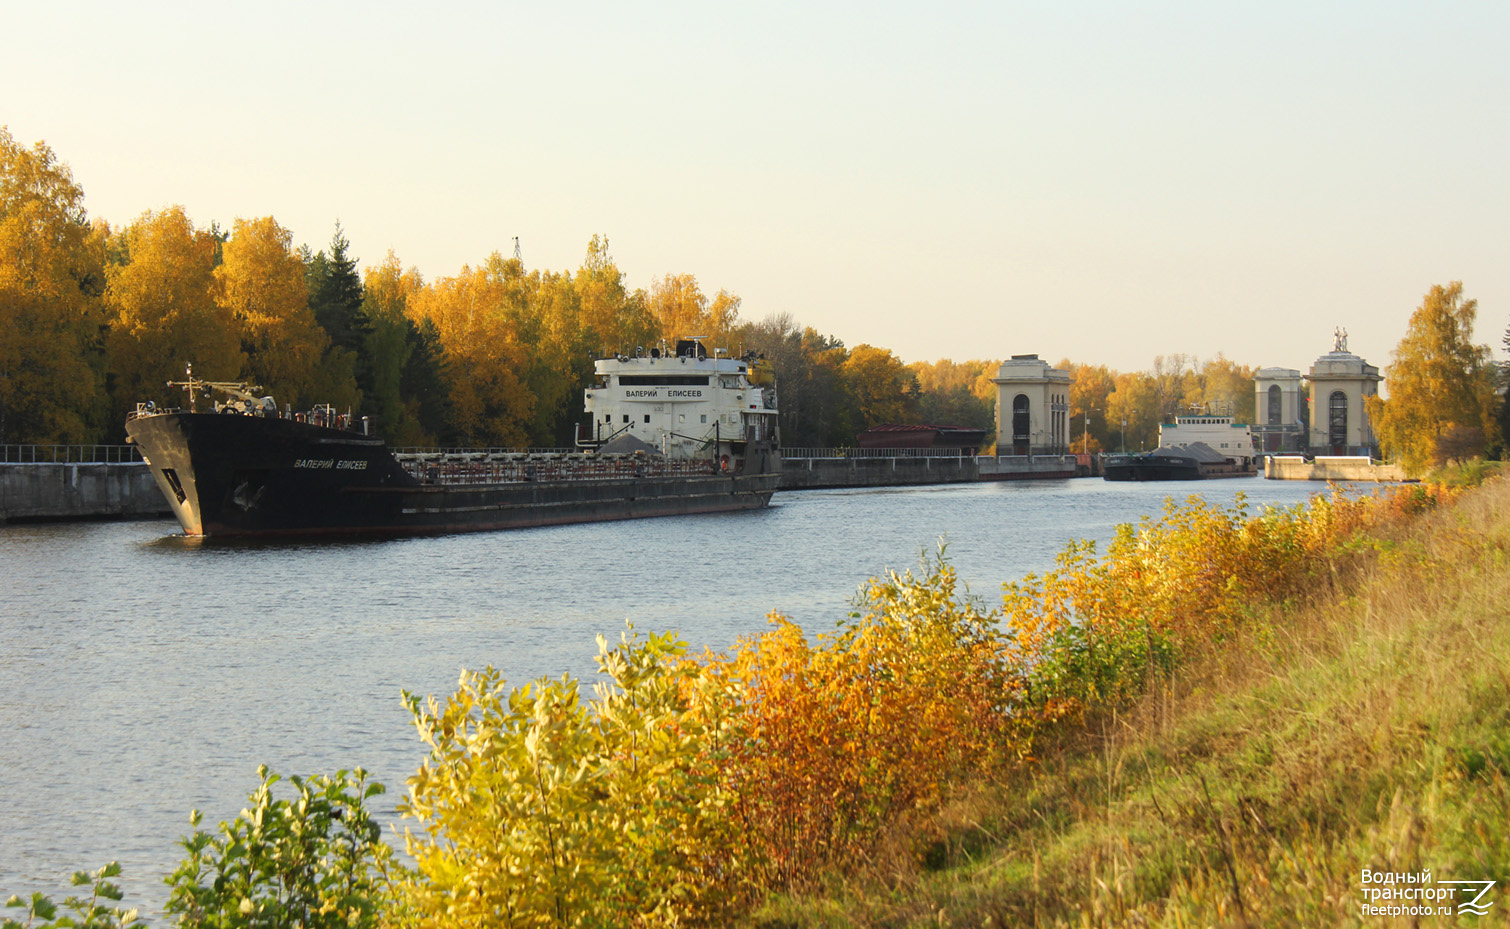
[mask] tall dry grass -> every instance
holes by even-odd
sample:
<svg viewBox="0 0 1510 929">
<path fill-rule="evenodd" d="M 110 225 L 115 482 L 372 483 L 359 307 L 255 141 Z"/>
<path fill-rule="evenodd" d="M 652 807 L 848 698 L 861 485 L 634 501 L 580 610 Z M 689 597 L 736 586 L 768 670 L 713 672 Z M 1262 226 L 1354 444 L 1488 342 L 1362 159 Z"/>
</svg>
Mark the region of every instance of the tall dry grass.
<svg viewBox="0 0 1510 929">
<path fill-rule="evenodd" d="M 1461 918 L 1478 926 L 1505 919 L 1510 903 L 1500 894 L 1510 873 L 1510 483 L 1495 480 L 1440 508 L 1429 505 L 1452 496 L 1416 487 L 1387 503 L 1392 516 L 1344 539 L 1324 569 L 1275 600 L 1256 589 L 1243 603 L 1243 616 L 1204 647 L 1188 647 L 1181 660 L 1128 704 L 1088 709 L 1083 724 L 1042 734 L 1032 768 L 961 794 L 935 815 L 901 821 L 881 843 L 866 871 L 833 878 L 822 892 L 776 899 L 755 918 L 758 924 L 860 926 L 1259 926 L 1414 925 L 1410 917 L 1365 916 L 1361 871 L 1432 872 L 1434 879 L 1497 879 L 1495 914 Z M 1457 925 L 1459 917 L 1431 916 L 1419 925 Z"/>
</svg>

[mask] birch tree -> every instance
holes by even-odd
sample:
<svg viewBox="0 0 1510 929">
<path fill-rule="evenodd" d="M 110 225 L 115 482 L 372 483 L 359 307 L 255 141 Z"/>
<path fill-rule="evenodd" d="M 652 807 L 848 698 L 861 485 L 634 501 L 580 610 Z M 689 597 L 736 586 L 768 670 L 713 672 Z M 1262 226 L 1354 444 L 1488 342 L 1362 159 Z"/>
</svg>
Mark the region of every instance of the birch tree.
<svg viewBox="0 0 1510 929">
<path fill-rule="evenodd" d="M 1461 281 L 1433 286 L 1410 319 L 1407 332 L 1393 352 L 1393 362 L 1384 373 L 1389 399 L 1369 399 L 1369 414 L 1385 454 L 1396 456 L 1409 473 L 1417 474 L 1446 460 L 1480 455 L 1498 439 L 1496 374 L 1489 347 L 1471 341 L 1478 300 L 1464 299 Z"/>
</svg>

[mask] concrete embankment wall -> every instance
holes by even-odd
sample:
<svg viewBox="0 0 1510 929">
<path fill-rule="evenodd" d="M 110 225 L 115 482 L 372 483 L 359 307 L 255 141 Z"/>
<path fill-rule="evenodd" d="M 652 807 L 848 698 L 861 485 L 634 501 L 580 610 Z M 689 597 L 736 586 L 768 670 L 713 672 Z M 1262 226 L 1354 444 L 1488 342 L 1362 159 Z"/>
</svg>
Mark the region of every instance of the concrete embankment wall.
<svg viewBox="0 0 1510 929">
<path fill-rule="evenodd" d="M 1006 456 L 999 458 L 921 457 L 791 458 L 783 460 L 782 490 L 964 483 L 986 480 L 1018 480 L 1073 477 L 1076 473 L 1076 458 L 1072 456 Z"/>
<path fill-rule="evenodd" d="M 1090 456 L 1062 455 L 1034 455 L 1030 456 L 1006 456 L 978 459 L 981 480 L 1023 480 L 1069 478 L 1079 476 L 1089 476 L 1091 472 Z"/>
<path fill-rule="evenodd" d="M 1404 470 L 1398 465 L 1376 463 L 1365 457 L 1331 457 L 1319 456 L 1309 461 L 1300 457 L 1276 456 L 1265 459 L 1265 478 L 1277 480 L 1296 480 L 1354 482 L 1396 482 L 1408 480 Z"/>
<path fill-rule="evenodd" d="M 152 517 L 172 515 L 146 464 L 135 463 L 0 463 L 0 521 L 124 517 Z"/>
</svg>

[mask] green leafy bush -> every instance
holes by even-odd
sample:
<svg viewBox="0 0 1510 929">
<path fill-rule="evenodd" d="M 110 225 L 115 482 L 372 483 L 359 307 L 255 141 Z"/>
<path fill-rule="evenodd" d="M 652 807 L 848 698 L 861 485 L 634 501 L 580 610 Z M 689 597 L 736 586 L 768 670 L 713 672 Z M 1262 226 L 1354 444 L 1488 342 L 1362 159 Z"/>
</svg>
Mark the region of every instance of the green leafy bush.
<svg viewBox="0 0 1510 929">
<path fill-rule="evenodd" d="M 385 790 L 381 784 L 368 782 L 364 770 L 339 771 L 333 776 L 289 777 L 295 796 L 276 800 L 272 789 L 282 778 L 262 765 L 257 771 L 263 782 L 250 796 L 250 806 L 231 822 L 222 822 L 215 833 L 198 830 L 180 841 L 188 855 L 166 882 L 173 888 L 165 912 L 178 917 L 180 926 L 220 929 L 295 926 L 317 929 L 378 926 L 392 852 L 380 839 L 380 830 L 363 804 Z M 201 814 L 193 811 L 190 822 L 197 827 Z"/>
<path fill-rule="evenodd" d="M 12 894 L 4 905 L 8 908 L 26 908 L 26 922 L 21 922 L 8 917 L 0 920 L 0 929 L 121 929 L 139 925 L 137 910 L 103 906 L 101 900 L 119 902 L 123 896 L 119 887 L 109 880 L 122 872 L 118 862 L 112 862 L 94 873 L 76 872 L 70 882 L 75 887 L 91 887 L 89 898 L 70 896 L 63 901 L 64 916 L 57 917 L 58 906 L 45 894 L 35 893 L 26 901 Z"/>
</svg>

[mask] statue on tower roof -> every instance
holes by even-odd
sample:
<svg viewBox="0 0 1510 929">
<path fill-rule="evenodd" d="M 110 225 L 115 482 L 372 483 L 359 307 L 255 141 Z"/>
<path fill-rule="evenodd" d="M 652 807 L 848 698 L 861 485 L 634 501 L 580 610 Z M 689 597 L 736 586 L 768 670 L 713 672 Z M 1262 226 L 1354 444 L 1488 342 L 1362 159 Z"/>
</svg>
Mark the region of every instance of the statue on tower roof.
<svg viewBox="0 0 1510 929">
<path fill-rule="evenodd" d="M 1346 353 L 1348 350 L 1347 346 L 1348 334 L 1345 328 L 1339 327 L 1334 330 L 1334 352 L 1339 353 Z"/>
</svg>

